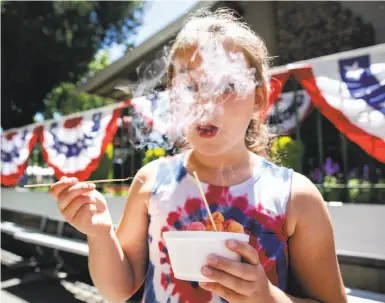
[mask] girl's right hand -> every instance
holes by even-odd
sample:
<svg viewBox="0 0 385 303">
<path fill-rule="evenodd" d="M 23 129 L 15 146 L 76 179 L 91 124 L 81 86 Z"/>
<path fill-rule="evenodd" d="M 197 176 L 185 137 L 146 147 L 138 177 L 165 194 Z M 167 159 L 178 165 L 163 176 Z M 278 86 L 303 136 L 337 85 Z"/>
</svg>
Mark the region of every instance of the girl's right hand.
<svg viewBox="0 0 385 303">
<path fill-rule="evenodd" d="M 66 221 L 80 232 L 89 236 L 95 236 L 105 234 L 110 232 L 112 228 L 112 221 L 105 198 L 101 193 L 95 190 L 95 185 L 91 183 L 80 182 L 75 178 L 70 178 L 64 177 L 52 186 L 50 190 L 51 194 L 57 202 L 60 211 Z"/>
</svg>

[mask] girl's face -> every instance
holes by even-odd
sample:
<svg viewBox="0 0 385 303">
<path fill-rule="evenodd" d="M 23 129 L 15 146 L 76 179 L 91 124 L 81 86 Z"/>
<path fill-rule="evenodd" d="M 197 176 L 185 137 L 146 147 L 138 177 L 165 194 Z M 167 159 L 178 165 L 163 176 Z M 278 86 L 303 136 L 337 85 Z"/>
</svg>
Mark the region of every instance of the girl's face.
<svg viewBox="0 0 385 303">
<path fill-rule="evenodd" d="M 210 78 L 210 72 L 206 73 L 202 67 L 205 63 L 200 54 L 195 48 L 189 48 L 177 53 L 174 63 L 174 71 L 173 88 L 180 86 L 187 87 L 193 96 L 194 102 L 189 104 L 189 112 L 198 113 L 203 113 L 202 118 L 194 119 L 189 125 L 184 128 L 184 134 L 187 140 L 193 149 L 199 153 L 209 156 L 216 156 L 237 149 L 245 147 L 245 134 L 253 114 L 256 102 L 256 88 L 245 90 L 240 94 L 239 84 L 235 83 L 238 75 L 229 73 L 229 77 L 224 71 L 225 76 L 220 79 L 222 84 L 220 89 L 211 89 L 210 85 L 214 86 L 219 84 Z M 250 67 L 245 56 L 241 56 L 246 69 Z M 232 52 L 241 52 L 240 49 L 232 48 Z M 222 74 L 226 66 L 220 66 Z M 239 89 L 234 89 L 236 84 Z"/>
</svg>

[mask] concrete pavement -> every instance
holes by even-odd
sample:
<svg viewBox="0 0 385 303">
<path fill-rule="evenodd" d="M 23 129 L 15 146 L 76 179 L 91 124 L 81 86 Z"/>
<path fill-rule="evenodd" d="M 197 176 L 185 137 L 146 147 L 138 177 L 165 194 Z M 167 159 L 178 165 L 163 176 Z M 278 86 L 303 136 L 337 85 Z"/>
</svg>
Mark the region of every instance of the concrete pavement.
<svg viewBox="0 0 385 303">
<path fill-rule="evenodd" d="M 337 251 L 356 254 L 357 256 L 364 255 L 368 257 L 373 256 L 373 257 L 385 259 L 385 205 L 357 204 L 343 204 L 329 203 L 328 207 L 331 217 L 334 230 Z"/>
</svg>

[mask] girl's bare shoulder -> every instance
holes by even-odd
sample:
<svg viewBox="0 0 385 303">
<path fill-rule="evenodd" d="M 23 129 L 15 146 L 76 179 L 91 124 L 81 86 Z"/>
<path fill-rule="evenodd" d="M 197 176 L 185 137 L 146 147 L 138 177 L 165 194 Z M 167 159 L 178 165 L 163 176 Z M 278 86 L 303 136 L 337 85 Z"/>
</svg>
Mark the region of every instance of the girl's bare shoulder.
<svg viewBox="0 0 385 303">
<path fill-rule="evenodd" d="M 143 192 L 151 193 L 156 180 L 157 175 L 159 170 L 162 169 L 168 168 L 168 163 L 173 163 L 176 159 L 177 155 L 173 155 L 175 156 L 171 156 L 163 157 L 159 158 L 150 162 L 139 169 L 134 178 L 133 185 L 136 184 L 142 193 Z"/>
<path fill-rule="evenodd" d="M 292 235 L 295 231 L 295 228 L 298 227 L 298 224 L 304 221 L 315 219 L 321 215 L 325 215 L 325 211 L 327 214 L 327 209 L 326 204 L 320 192 L 314 183 L 305 176 L 299 173 L 295 172 L 293 174 L 291 189 L 291 193 L 290 198 L 287 205 L 287 222 L 286 226 L 288 235 Z"/>
</svg>

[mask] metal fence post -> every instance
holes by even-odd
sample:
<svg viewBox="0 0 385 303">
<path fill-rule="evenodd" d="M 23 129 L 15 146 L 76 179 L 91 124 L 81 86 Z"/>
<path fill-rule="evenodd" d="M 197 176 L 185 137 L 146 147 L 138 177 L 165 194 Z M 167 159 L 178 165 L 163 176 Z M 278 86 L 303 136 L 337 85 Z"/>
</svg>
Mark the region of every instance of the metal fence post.
<svg viewBox="0 0 385 303">
<path fill-rule="evenodd" d="M 124 123 L 123 119 L 124 115 L 124 110 L 122 110 L 120 115 L 121 121 L 119 136 L 120 136 L 120 141 L 121 155 L 122 159 L 120 167 L 120 177 L 118 178 L 125 178 L 124 173 L 124 166 L 125 160 L 124 156 L 125 154 L 123 151 L 124 145 Z M 120 187 L 121 188 L 122 188 L 121 183 L 119 183 Z"/>
<path fill-rule="evenodd" d="M 319 110 L 317 108 L 316 111 L 316 129 L 317 133 L 318 149 L 318 150 L 319 169 L 322 171 L 323 171 L 322 167 L 323 167 L 324 160 L 323 147 L 323 140 L 322 119 L 321 114 Z M 322 178 L 320 186 L 322 196 L 324 194 L 323 175 L 322 174 Z"/>
<path fill-rule="evenodd" d="M 298 148 L 298 152 L 300 156 L 299 167 L 299 173 L 303 173 L 302 152 L 300 145 L 301 140 L 300 129 L 300 123 L 298 110 L 297 103 L 298 87 L 297 83 L 292 80 L 294 83 L 294 97 L 293 95 L 295 109 L 296 127 L 296 138 L 299 144 L 297 144 Z"/>
<path fill-rule="evenodd" d="M 340 133 L 341 142 L 342 152 L 343 161 L 344 181 L 345 185 L 344 192 L 344 196 L 343 194 L 345 201 L 343 202 L 349 202 L 350 200 L 349 196 L 348 179 L 348 157 L 347 144 L 347 140 L 345 136 L 341 131 Z"/>
</svg>

